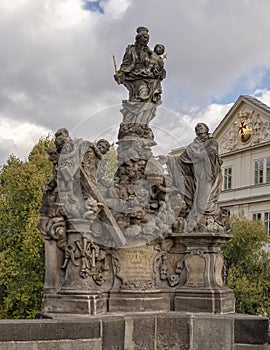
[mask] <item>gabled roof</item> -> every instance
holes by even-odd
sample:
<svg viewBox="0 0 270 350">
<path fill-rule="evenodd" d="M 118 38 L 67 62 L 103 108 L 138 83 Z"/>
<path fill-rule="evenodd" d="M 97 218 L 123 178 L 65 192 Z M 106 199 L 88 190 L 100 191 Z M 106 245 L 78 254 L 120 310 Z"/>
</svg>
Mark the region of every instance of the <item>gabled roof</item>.
<svg viewBox="0 0 270 350">
<path fill-rule="evenodd" d="M 220 131 L 224 130 L 224 129 L 229 122 L 231 116 L 241 105 L 245 103 L 251 106 L 249 107 L 255 107 L 261 111 L 262 113 L 266 113 L 270 115 L 270 107 L 265 104 L 257 99 L 251 96 L 245 95 L 240 95 L 236 102 L 235 103 L 227 113 L 223 119 L 213 132 L 214 137 L 217 137 L 220 132 Z"/>
<path fill-rule="evenodd" d="M 270 113 L 270 107 L 265 104 L 257 99 L 251 96 L 246 95 L 242 95 L 238 98 L 242 97 L 249 101 L 256 106 L 268 113 Z"/>
</svg>

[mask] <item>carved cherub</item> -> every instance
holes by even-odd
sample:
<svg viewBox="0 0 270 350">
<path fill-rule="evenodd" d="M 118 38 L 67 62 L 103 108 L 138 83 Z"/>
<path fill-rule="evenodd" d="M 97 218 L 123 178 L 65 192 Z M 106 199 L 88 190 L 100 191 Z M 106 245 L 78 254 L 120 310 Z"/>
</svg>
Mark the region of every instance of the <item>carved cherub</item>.
<svg viewBox="0 0 270 350">
<path fill-rule="evenodd" d="M 156 44 L 150 58 L 149 63 L 148 70 L 150 74 L 153 74 L 153 77 L 158 77 L 162 79 L 166 78 L 165 77 L 164 62 L 163 57 L 160 56 L 165 53 L 165 48 L 163 44 Z"/>
</svg>

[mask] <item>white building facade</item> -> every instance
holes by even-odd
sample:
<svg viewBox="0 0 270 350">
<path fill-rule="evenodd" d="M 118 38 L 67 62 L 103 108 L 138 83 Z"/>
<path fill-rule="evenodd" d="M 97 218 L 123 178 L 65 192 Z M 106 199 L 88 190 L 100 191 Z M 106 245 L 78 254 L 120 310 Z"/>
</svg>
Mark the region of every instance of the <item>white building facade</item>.
<svg viewBox="0 0 270 350">
<path fill-rule="evenodd" d="M 219 143 L 221 157 L 223 161 L 222 169 L 223 175 L 223 186 L 220 198 L 220 206 L 230 209 L 231 214 L 243 213 L 248 219 L 261 219 L 270 233 L 270 108 L 255 98 L 248 96 L 240 96 L 236 102 L 212 134 Z"/>
</svg>

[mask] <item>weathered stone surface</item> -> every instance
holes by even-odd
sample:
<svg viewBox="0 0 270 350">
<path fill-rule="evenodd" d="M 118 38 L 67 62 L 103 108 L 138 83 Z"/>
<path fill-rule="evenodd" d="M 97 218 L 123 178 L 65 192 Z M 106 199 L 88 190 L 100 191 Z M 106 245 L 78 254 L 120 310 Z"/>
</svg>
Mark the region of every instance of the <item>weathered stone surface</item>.
<svg viewBox="0 0 270 350">
<path fill-rule="evenodd" d="M 156 252 L 153 245 L 144 245 L 144 246 L 129 248 L 131 249 L 123 249 L 118 251 L 118 255 L 121 262 L 121 276 L 127 280 L 129 284 L 133 284 L 135 287 L 144 284 L 144 288 L 147 284 L 154 285 L 154 279 L 153 262 Z"/>
<path fill-rule="evenodd" d="M 238 344 L 234 345 L 234 346 L 233 350 L 269 350 L 270 348 L 270 346 L 268 345 L 258 345 L 242 344 Z"/>
<path fill-rule="evenodd" d="M 89 320 L 80 319 L 80 322 L 69 320 L 71 321 L 49 320 L 22 320 L 18 321 L 10 320 L 0 320 L 0 342 L 32 340 L 45 340 L 68 339 L 87 339 L 100 338 L 100 319 L 87 319 Z"/>
<path fill-rule="evenodd" d="M 194 317 L 193 326 L 193 332 L 194 350 L 227 350 L 233 348 L 233 318 L 224 316 L 209 316 L 205 315 L 200 316 L 198 315 Z"/>
<path fill-rule="evenodd" d="M 101 340 L 97 339 L 92 340 L 78 340 L 74 341 L 70 340 L 53 341 L 49 341 L 15 342 L 0 343 L 0 350 L 90 350 L 88 349 L 95 350 L 102 350 L 101 344 Z"/>
<path fill-rule="evenodd" d="M 219 313 L 223 314 L 228 313 L 233 313 L 234 311 L 235 301 L 233 292 L 230 289 L 222 287 L 224 288 L 217 288 L 213 289 L 209 288 L 182 288 L 177 290 L 175 298 L 175 311 L 192 312 L 198 312 Z"/>
<path fill-rule="evenodd" d="M 110 318 L 104 318 L 102 321 L 102 343 L 103 349 L 110 350 L 123 350 L 124 348 L 125 336 L 125 321 L 123 317 L 121 318 L 116 317 L 112 317 Z"/>
<path fill-rule="evenodd" d="M 83 317 L 79 316 L 66 315 L 62 318 L 47 320 L 0 320 L 0 350 L 89 350 L 179 350 L 266 350 L 270 349 L 267 345 L 262 343 L 267 337 L 267 318 L 243 315 L 218 315 L 176 312 L 146 313 L 146 312 L 130 313 Z M 241 325 L 241 334 L 238 333 Z"/>
<path fill-rule="evenodd" d="M 141 318 L 135 317 L 133 320 L 133 337 L 132 335 L 134 345 L 134 349 L 149 350 L 155 350 L 155 319 L 152 317 L 146 316 L 144 317 L 139 317 Z"/>
<path fill-rule="evenodd" d="M 267 331 L 268 329 L 268 319 L 264 317 L 253 316 L 249 315 L 236 314 L 234 321 L 234 339 L 235 343 L 242 344 L 263 344 L 267 343 L 268 339 Z"/>
<path fill-rule="evenodd" d="M 131 312 L 154 311 L 170 311 L 170 293 L 161 293 L 163 292 L 152 290 L 154 291 L 134 291 L 116 292 L 110 294 L 109 303 L 109 312 Z"/>
<path fill-rule="evenodd" d="M 197 255 L 190 255 L 185 261 L 186 266 L 188 273 L 188 279 L 186 283 L 187 288 L 188 287 L 196 287 L 194 288 L 200 287 L 204 287 L 206 286 L 205 277 L 206 263 L 205 258 Z"/>
<path fill-rule="evenodd" d="M 191 348 L 192 344 L 192 337 L 191 320 L 190 316 L 173 316 L 171 313 L 170 317 L 168 314 L 163 316 L 159 315 L 157 318 L 156 339 L 156 349 L 159 350 L 167 349 L 174 350 L 180 349 L 187 350 Z"/>
<path fill-rule="evenodd" d="M 101 314 L 107 311 L 107 297 L 106 293 L 89 293 L 85 295 L 74 294 L 66 295 L 50 294 L 43 298 L 42 309 L 44 313 L 57 313 L 62 314 L 64 313 L 88 315 L 94 315 Z"/>
</svg>

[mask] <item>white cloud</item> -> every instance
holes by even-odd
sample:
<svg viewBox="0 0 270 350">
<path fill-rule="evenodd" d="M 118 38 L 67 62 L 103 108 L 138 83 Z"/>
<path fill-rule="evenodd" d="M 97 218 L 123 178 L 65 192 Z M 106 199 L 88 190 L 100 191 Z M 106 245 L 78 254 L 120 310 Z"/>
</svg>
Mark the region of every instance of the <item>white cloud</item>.
<svg viewBox="0 0 270 350">
<path fill-rule="evenodd" d="M 102 1 L 100 5 L 104 7 L 104 11 L 106 15 L 114 19 L 120 19 L 126 11 L 130 5 L 131 4 L 131 0 L 110 0 L 106 1 Z"/>
<path fill-rule="evenodd" d="M 51 132 L 48 129 L 35 125 L 25 122 L 22 123 L 15 120 L 0 117 L 0 163 L 5 162 L 8 156 L 12 153 L 21 159 L 25 159 L 33 147 L 42 136 L 46 136 Z"/>
<path fill-rule="evenodd" d="M 5 19 L 12 15 L 16 12 L 20 11 L 20 9 L 27 5 L 27 3 L 30 1 L 26 0 L 18 0 L 15 2 L 7 0 L 2 0 L 1 3 L 1 7 L 0 18 L 4 18 Z"/>
<path fill-rule="evenodd" d="M 202 122 L 206 123 L 209 127 L 211 133 L 221 121 L 232 106 L 232 104 L 218 104 L 210 104 L 203 108 L 197 107 L 192 107 L 180 113 L 176 111 L 168 110 L 161 108 L 161 110 L 158 114 L 156 119 L 153 120 L 153 127 L 158 142 L 163 148 L 166 153 L 170 152 L 170 150 L 185 146 L 195 138 L 195 133 L 194 129 L 197 123 Z M 155 131 L 156 127 L 158 131 Z"/>
<path fill-rule="evenodd" d="M 262 102 L 269 106 L 270 106 L 270 90 L 266 89 L 259 89 L 255 91 L 254 96 L 255 97 L 257 98 Z"/>
</svg>

